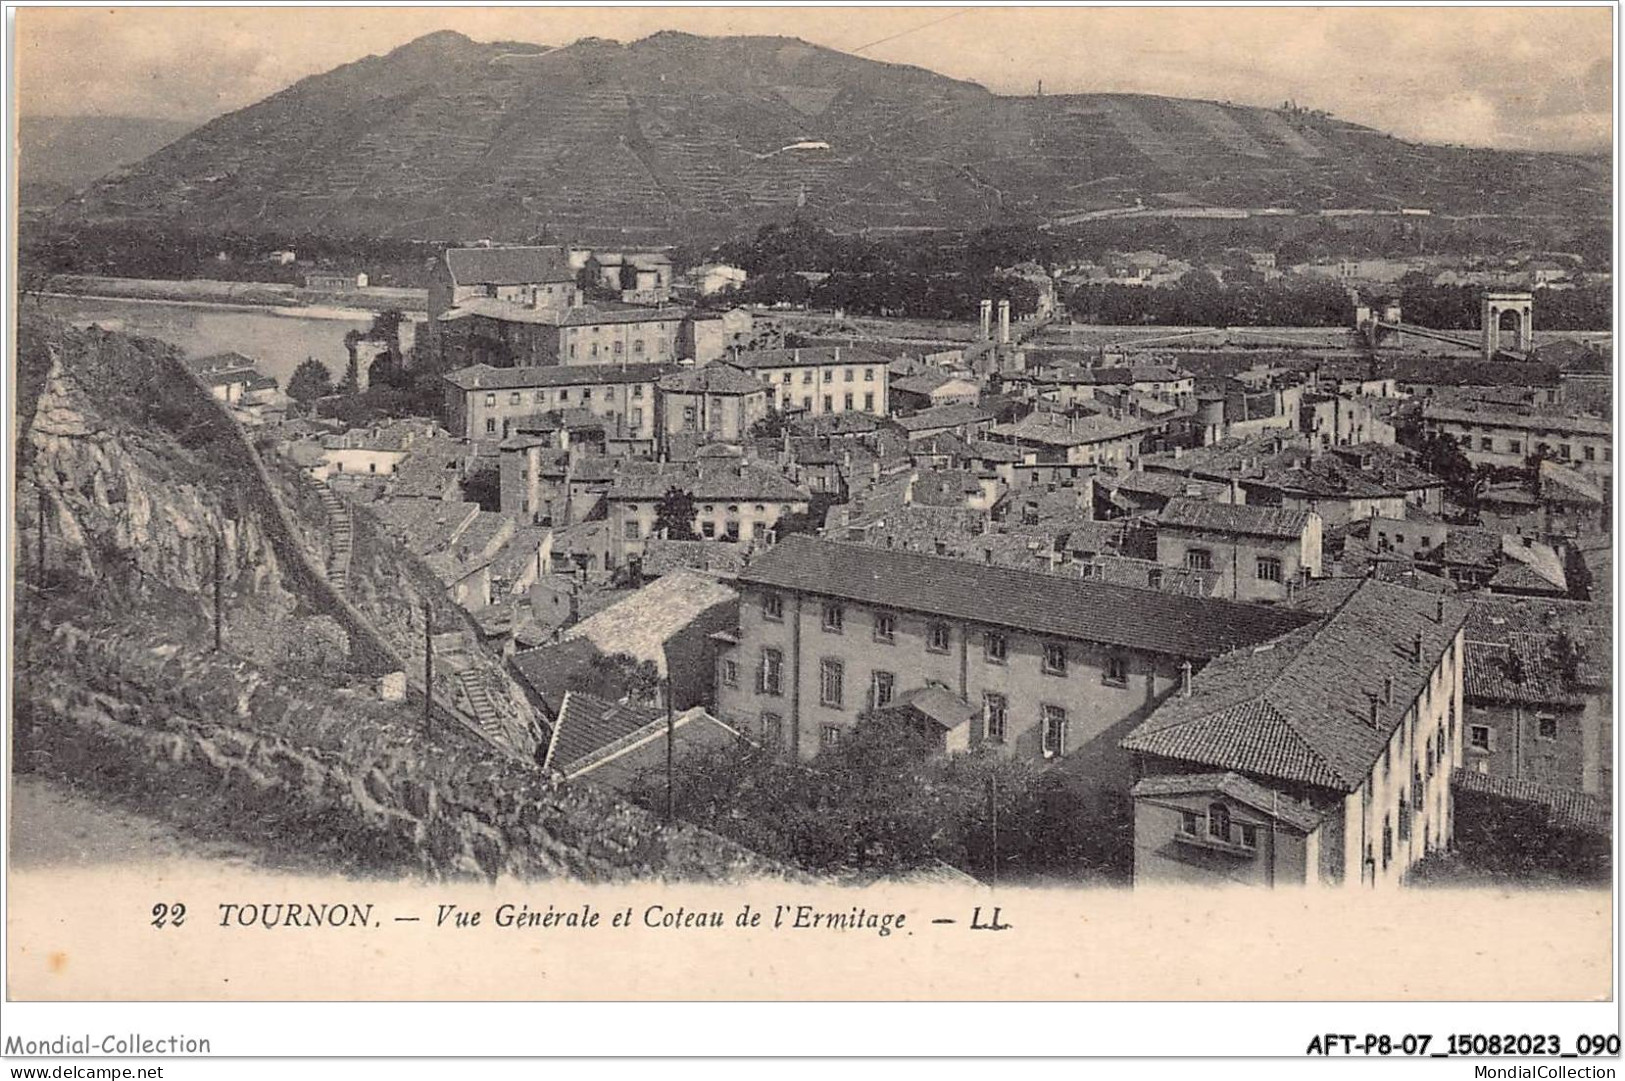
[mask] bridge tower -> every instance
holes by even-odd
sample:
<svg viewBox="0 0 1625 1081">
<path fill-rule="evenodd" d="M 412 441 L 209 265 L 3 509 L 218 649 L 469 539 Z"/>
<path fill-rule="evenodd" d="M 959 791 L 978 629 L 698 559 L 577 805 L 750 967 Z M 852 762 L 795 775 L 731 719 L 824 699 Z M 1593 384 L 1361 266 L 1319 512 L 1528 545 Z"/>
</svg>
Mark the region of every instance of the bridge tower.
<svg viewBox="0 0 1625 1081">
<path fill-rule="evenodd" d="M 1533 348 L 1533 295 L 1528 292 L 1487 292 L 1483 297 L 1481 309 L 1481 325 L 1483 356 L 1487 361 L 1493 359 L 1502 348 L 1528 354 Z"/>
</svg>

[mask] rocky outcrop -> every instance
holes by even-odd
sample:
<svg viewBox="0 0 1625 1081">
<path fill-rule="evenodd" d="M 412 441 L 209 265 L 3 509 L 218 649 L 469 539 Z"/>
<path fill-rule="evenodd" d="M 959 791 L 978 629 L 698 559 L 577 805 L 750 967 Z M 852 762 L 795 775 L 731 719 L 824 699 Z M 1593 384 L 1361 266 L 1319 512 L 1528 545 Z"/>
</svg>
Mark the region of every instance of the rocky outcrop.
<svg viewBox="0 0 1625 1081">
<path fill-rule="evenodd" d="M 689 827 L 665 828 L 652 815 L 592 789 L 564 784 L 511 759 L 484 755 L 463 739 L 409 730 L 402 714 L 369 700 L 364 689 L 272 676 L 224 657 L 142 640 L 137 629 L 116 633 L 60 622 L 28 643 L 20 658 L 14 746 L 18 768 L 84 784 L 194 832 L 276 848 L 323 856 L 344 872 L 413 873 L 435 878 L 568 876 L 595 882 L 647 876 L 712 879 L 782 873 L 782 869 L 716 836 Z"/>
</svg>

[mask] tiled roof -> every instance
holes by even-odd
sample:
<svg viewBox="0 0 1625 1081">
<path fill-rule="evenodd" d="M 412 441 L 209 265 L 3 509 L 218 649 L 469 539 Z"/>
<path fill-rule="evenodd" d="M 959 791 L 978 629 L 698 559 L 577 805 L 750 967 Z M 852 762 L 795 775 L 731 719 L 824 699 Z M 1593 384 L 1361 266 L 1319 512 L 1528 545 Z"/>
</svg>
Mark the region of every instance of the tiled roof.
<svg viewBox="0 0 1625 1081">
<path fill-rule="evenodd" d="M 1608 801 L 1601 797 L 1521 779 L 1481 773 L 1474 770 L 1458 769 L 1452 773 L 1452 786 L 1458 790 L 1486 795 L 1542 807 L 1548 811 L 1550 824 L 1563 828 L 1592 833 L 1604 837 L 1611 837 L 1611 808 Z"/>
<path fill-rule="evenodd" d="M 989 422 L 996 418 L 992 411 L 976 405 L 954 404 L 929 408 L 906 417 L 892 417 L 892 421 L 906 432 L 927 431 L 936 428 L 950 428 Z"/>
<path fill-rule="evenodd" d="M 1444 563 L 1489 568 L 1499 565 L 1502 552 L 1502 535 L 1497 531 L 1474 527 L 1452 527 L 1445 541 L 1436 551 Z"/>
<path fill-rule="evenodd" d="M 1150 431 L 1154 426 L 1138 420 L 1119 420 L 1101 416 L 1048 419 L 1055 415 L 1034 413 L 1016 423 L 998 425 L 989 430 L 989 437 L 1015 443 L 1036 443 L 1057 446 L 1078 446 L 1135 436 Z"/>
<path fill-rule="evenodd" d="M 741 545 L 724 542 L 699 540 L 687 541 L 652 538 L 645 542 L 641 572 L 646 576 L 657 577 L 685 569 L 729 575 L 736 574 L 745 564 L 744 551 Z"/>
<path fill-rule="evenodd" d="M 1191 694 L 1170 697 L 1121 742 L 1126 749 L 1228 770 L 1349 792 L 1358 789 L 1453 640 L 1467 613 L 1461 605 L 1398 586 L 1367 580 L 1352 589 L 1345 600 L 1322 621 L 1298 628 L 1268 644 L 1237 650 L 1214 661 L 1193 679 Z M 1412 661 L 1413 635 L 1422 634 L 1422 663 Z M 1385 676 L 1393 679 L 1392 702 L 1382 702 Z M 1378 696 L 1376 726 L 1371 720 L 1372 695 Z"/>
<path fill-rule="evenodd" d="M 564 386 L 642 383 L 654 382 L 664 374 L 673 370 L 670 366 L 651 364 L 605 365 L 555 365 L 500 368 L 479 364 L 446 373 L 444 377 L 447 382 L 465 391 L 502 389 L 506 390 Z"/>
<path fill-rule="evenodd" d="M 454 282 L 460 285 L 512 285 L 573 282 L 577 276 L 569 266 L 565 249 L 555 246 L 530 246 L 526 247 L 483 247 L 446 249 L 445 262 Z"/>
<path fill-rule="evenodd" d="M 1550 414 L 1522 414 L 1496 410 L 1440 407 L 1429 403 L 1424 405 L 1424 419 L 1474 425 L 1517 428 L 1538 434 L 1548 432 L 1555 436 L 1570 434 L 1611 436 L 1612 431 L 1611 423 L 1607 420 L 1585 417 L 1561 416 Z"/>
<path fill-rule="evenodd" d="M 1481 701 L 1530 705 L 1580 705 L 1585 701 L 1580 687 L 1570 684 L 1554 648 L 1556 636 L 1513 632 L 1505 643 L 1490 643 L 1467 640 L 1465 646 L 1464 696 Z"/>
<path fill-rule="evenodd" d="M 1612 613 L 1610 604 L 1591 602 L 1480 593 L 1471 597 L 1466 632 L 1468 641 L 1516 646 L 1519 634 L 1546 640 L 1548 649 L 1555 649 L 1558 639 L 1566 636 L 1578 654 L 1576 677 L 1579 687 L 1604 688 L 1612 686 Z"/>
<path fill-rule="evenodd" d="M 853 346 L 836 346 L 783 349 L 748 350 L 737 353 L 730 362 L 747 369 L 835 365 L 876 365 L 887 369 L 888 358 L 864 348 Z"/>
<path fill-rule="evenodd" d="M 606 653 L 625 653 L 637 659 L 652 662 L 663 675 L 667 671 L 665 644 L 695 620 L 715 607 L 736 602 L 737 592 L 713 576 L 690 570 L 677 570 L 663 576 L 572 627 L 566 638 L 587 638 Z"/>
<path fill-rule="evenodd" d="M 796 535 L 785 539 L 753 560 L 739 577 L 742 583 L 787 589 L 986 624 L 1181 657 L 1208 658 L 1243 644 L 1260 642 L 1301 625 L 1307 617 L 1291 610 L 1227 601 L 1197 599 L 913 553 L 890 551 Z"/>
<path fill-rule="evenodd" d="M 1380 364 L 1377 375 L 1381 378 L 1395 378 L 1399 383 L 1428 385 L 1477 386 L 1512 385 L 1526 387 L 1551 387 L 1559 384 L 1559 371 L 1555 365 L 1540 363 L 1517 363 L 1498 361 L 1458 361 L 1432 356 L 1397 357 L 1391 364 Z"/>
<path fill-rule="evenodd" d="M 638 732 L 655 721 L 664 719 L 660 711 L 649 707 L 608 701 L 575 691 L 566 691 L 562 701 L 545 758 L 544 767 L 567 772 L 574 765 L 598 752 L 605 747 Z"/>
<path fill-rule="evenodd" d="M 1131 797 L 1150 798 L 1212 793 L 1223 794 L 1253 809 L 1307 833 L 1317 829 L 1323 819 L 1321 812 L 1287 795 L 1277 792 L 1235 772 L 1160 775 L 1143 778 L 1131 788 Z"/>
<path fill-rule="evenodd" d="M 972 706 L 945 689 L 935 686 L 926 686 L 901 693 L 890 703 L 879 712 L 899 712 L 912 709 L 946 730 L 951 730 L 967 723 L 980 714 L 980 710 Z"/>
<path fill-rule="evenodd" d="M 808 502 L 811 493 L 794 484 L 775 470 L 759 464 L 725 462 L 718 464 L 699 464 L 674 468 L 626 469 L 618 474 L 609 489 L 608 498 L 620 500 L 660 500 L 674 487 L 687 492 L 700 501 Z"/>
<path fill-rule="evenodd" d="M 726 363 L 718 363 L 701 367 L 677 371 L 661 377 L 658 384 L 661 391 L 694 394 L 704 393 L 726 395 L 766 394 L 771 392 L 763 382 L 738 368 Z"/>
<path fill-rule="evenodd" d="M 667 720 L 662 716 L 652 720 L 633 732 L 604 744 L 570 763 L 556 764 L 570 780 L 585 778 L 623 790 L 638 785 L 651 771 L 664 771 L 668 728 Z M 695 748 L 734 746 L 745 740 L 743 734 L 710 714 L 702 707 L 695 707 L 672 716 L 669 729 L 675 738 L 674 755 L 679 760 Z M 572 713 L 580 711 L 572 702 Z"/>
<path fill-rule="evenodd" d="M 1158 523 L 1164 527 L 1284 539 L 1300 539 L 1309 525 L 1309 512 L 1243 504 L 1218 503 L 1182 495 L 1170 499 L 1158 515 Z"/>
</svg>

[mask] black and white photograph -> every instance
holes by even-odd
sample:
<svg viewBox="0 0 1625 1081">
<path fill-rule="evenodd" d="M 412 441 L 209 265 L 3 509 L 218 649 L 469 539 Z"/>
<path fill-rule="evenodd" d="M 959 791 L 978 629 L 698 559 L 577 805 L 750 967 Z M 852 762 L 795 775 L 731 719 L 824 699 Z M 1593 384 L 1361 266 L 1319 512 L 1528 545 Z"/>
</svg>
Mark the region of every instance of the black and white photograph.
<svg viewBox="0 0 1625 1081">
<path fill-rule="evenodd" d="M 1611 1004 L 1614 985 L 1614 7 L 11 7 L 11 201 L 7 999 L 23 1000 L 1584 1000 Z M 1437 1026 L 1423 1054 L 1619 1055 L 1617 1026 L 1502 1028 L 1506 1052 Z M 38 1031 L 6 1054 L 54 1062 L 115 1053 Z M 1249 1034 L 1251 1054 L 1323 1055 L 1296 1030 Z"/>
</svg>

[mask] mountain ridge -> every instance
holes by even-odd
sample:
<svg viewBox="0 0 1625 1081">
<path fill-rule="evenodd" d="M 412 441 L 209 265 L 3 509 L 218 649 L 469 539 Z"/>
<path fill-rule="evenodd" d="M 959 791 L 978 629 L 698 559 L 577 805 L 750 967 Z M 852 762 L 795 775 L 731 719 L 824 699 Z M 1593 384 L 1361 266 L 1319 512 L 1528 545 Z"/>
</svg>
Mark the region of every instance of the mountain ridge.
<svg viewBox="0 0 1625 1081">
<path fill-rule="evenodd" d="M 1322 113 L 1138 94 L 1005 95 L 919 67 L 874 61 L 789 37 L 707 37 L 665 30 L 626 44 L 591 38 L 556 47 L 515 42 L 480 43 L 454 31 L 442 31 L 303 79 L 253 105 L 210 121 L 137 164 L 99 180 L 58 213 L 66 221 L 185 221 L 208 228 L 385 236 L 429 240 L 613 231 L 651 240 L 697 232 L 736 232 L 801 211 L 838 228 L 944 228 L 1011 218 L 1047 223 L 1094 212 L 1135 208 L 1427 209 L 1529 216 L 1605 216 L 1610 180 L 1606 160 L 1579 155 L 1469 149 L 1412 143 Z"/>
</svg>

